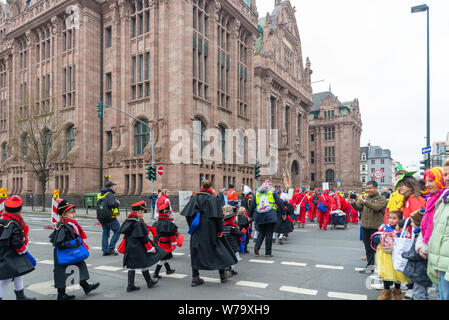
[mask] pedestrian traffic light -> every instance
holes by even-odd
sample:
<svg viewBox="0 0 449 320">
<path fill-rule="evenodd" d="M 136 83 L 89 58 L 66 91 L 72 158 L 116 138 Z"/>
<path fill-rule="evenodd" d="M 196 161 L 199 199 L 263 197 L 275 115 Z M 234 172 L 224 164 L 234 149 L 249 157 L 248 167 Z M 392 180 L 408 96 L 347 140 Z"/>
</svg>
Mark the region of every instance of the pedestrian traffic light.
<svg viewBox="0 0 449 320">
<path fill-rule="evenodd" d="M 254 167 L 254 178 L 257 180 L 260 176 L 260 167 L 257 163 Z"/>
<path fill-rule="evenodd" d="M 103 103 L 104 102 L 100 101 L 97 106 L 97 114 L 98 118 L 103 119 L 104 117 L 104 112 Z"/>
<path fill-rule="evenodd" d="M 151 167 L 146 167 L 146 179 L 151 180 Z"/>
</svg>

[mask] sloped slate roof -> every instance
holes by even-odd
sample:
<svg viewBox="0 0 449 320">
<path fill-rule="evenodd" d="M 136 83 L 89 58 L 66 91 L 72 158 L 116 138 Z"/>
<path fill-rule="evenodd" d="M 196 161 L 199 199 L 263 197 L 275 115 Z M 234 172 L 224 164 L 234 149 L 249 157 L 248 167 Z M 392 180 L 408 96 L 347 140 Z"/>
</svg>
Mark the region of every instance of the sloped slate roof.
<svg viewBox="0 0 449 320">
<path fill-rule="evenodd" d="M 333 93 L 329 91 L 324 91 L 326 92 L 320 92 L 312 95 L 312 99 L 313 105 L 310 112 L 315 112 L 319 111 L 323 100 L 330 96 L 334 98 L 336 98 L 334 94 L 333 96 Z M 344 105 L 337 99 L 337 100 L 339 104 L 338 106 L 341 107 L 347 107 Z"/>
</svg>

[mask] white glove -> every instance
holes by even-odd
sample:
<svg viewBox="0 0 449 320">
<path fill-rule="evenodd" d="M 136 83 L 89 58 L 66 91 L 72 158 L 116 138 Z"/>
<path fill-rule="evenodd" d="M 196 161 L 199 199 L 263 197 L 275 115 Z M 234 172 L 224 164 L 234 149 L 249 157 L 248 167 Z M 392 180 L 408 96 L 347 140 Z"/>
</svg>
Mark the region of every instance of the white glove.
<svg viewBox="0 0 449 320">
<path fill-rule="evenodd" d="M 151 248 L 153 249 L 147 250 L 147 253 L 155 253 L 156 251 L 155 247 Z"/>
<path fill-rule="evenodd" d="M 172 242 L 171 245 L 176 246 L 177 244 L 177 242 Z"/>
</svg>

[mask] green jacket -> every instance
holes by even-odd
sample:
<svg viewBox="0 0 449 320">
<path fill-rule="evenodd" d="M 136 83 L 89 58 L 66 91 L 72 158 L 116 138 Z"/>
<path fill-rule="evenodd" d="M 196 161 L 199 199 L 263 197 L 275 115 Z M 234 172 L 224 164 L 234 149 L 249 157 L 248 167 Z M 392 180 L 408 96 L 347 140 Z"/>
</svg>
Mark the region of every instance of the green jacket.
<svg viewBox="0 0 449 320">
<path fill-rule="evenodd" d="M 449 281 L 449 195 L 444 202 L 444 193 L 436 203 L 435 215 L 437 218 L 433 220 L 434 224 L 432 234 L 429 241 L 428 265 L 427 272 L 429 277 L 433 283 L 438 283 L 438 279 L 435 273 L 435 270 L 446 272 L 444 280 Z M 449 194 L 449 191 L 444 192 Z"/>
<path fill-rule="evenodd" d="M 374 196 L 368 196 L 364 199 L 366 199 L 366 203 L 362 203 L 357 201 L 356 203 L 352 204 L 353 208 L 358 211 L 363 211 L 362 216 L 362 227 L 366 229 L 375 229 L 377 230 L 380 225 L 383 224 L 384 218 L 384 214 L 387 204 L 386 198 L 378 193 Z"/>
</svg>

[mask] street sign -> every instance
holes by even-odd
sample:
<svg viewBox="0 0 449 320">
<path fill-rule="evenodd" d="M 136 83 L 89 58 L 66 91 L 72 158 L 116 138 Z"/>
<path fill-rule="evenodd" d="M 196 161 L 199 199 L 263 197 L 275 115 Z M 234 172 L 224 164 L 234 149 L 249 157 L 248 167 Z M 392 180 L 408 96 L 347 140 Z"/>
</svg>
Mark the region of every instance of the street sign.
<svg viewBox="0 0 449 320">
<path fill-rule="evenodd" d="M 427 146 L 429 147 L 422 148 L 422 154 L 426 154 L 431 153 L 431 146 Z"/>
<path fill-rule="evenodd" d="M 381 170 L 376 170 L 373 175 L 374 178 L 376 179 L 380 179 L 384 176 L 384 172 Z"/>
<path fill-rule="evenodd" d="M 162 176 L 163 174 L 163 168 L 161 165 L 159 168 L 158 166 L 157 173 Z"/>
</svg>

